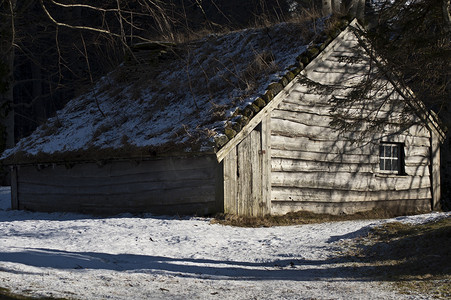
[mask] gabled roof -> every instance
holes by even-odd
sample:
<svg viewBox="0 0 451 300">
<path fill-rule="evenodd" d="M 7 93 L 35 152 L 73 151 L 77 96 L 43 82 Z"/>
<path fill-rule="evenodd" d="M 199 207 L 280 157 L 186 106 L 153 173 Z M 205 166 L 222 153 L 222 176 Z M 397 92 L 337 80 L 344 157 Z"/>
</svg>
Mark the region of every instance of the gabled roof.
<svg viewBox="0 0 451 300">
<path fill-rule="evenodd" d="M 136 158 L 177 153 L 193 154 L 204 153 L 215 153 L 231 139 L 263 108 L 329 43 L 333 40 L 350 21 L 343 19 L 336 21 L 324 31 L 326 19 L 320 19 L 312 23 L 305 24 L 283 23 L 268 27 L 231 32 L 223 35 L 211 35 L 200 40 L 175 46 L 164 53 L 158 52 L 159 59 L 155 59 L 155 50 L 140 51 L 138 57 L 144 60 L 139 63 L 125 63 L 102 79 L 88 92 L 70 101 L 65 107 L 28 137 L 21 140 L 15 147 L 4 152 L 3 158 L 6 163 L 57 162 L 132 157 Z"/>
<path fill-rule="evenodd" d="M 69 102 L 66 107 L 27 138 L 21 140 L 15 148 L 5 151 L 3 158 L 6 163 L 58 162 L 128 158 L 138 159 L 155 156 L 180 154 L 187 155 L 196 155 L 200 153 L 215 153 L 219 160 L 257 125 L 265 115 L 278 105 L 293 85 L 292 81 L 301 71 L 304 75 L 315 64 L 308 64 L 313 60 L 317 61 L 340 42 L 340 35 L 358 26 L 355 19 L 351 24 L 345 19 L 340 19 L 324 30 L 326 20 L 318 20 L 315 25 L 322 28 L 320 32 L 304 25 L 286 23 L 264 28 L 243 30 L 221 35 L 211 35 L 201 40 L 173 47 L 169 44 L 151 45 L 139 45 L 135 54 L 141 63 L 125 63 L 116 70 L 103 78 L 87 93 Z M 437 119 L 428 113 L 429 122 Z"/>
</svg>

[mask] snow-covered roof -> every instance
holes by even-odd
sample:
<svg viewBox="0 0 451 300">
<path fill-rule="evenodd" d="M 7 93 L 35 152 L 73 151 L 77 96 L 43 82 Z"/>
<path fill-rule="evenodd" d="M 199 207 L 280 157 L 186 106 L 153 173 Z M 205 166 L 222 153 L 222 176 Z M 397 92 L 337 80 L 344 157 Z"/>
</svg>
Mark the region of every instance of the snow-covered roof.
<svg viewBox="0 0 451 300">
<path fill-rule="evenodd" d="M 142 157 L 167 153 L 214 153 L 223 146 L 263 107 L 317 55 L 349 22 L 343 19 L 334 22 L 335 26 L 325 25 L 329 20 L 322 19 L 307 23 L 283 23 L 268 27 L 242 30 L 220 35 L 210 35 L 200 40 L 174 46 L 163 44 L 168 51 L 142 50 L 136 52 L 140 63 L 126 62 L 102 79 L 88 92 L 70 101 L 65 107 L 28 137 L 23 139 L 13 148 L 5 151 L 2 158 L 7 162 L 65 161 L 69 160 L 100 159 L 122 157 Z"/>
</svg>

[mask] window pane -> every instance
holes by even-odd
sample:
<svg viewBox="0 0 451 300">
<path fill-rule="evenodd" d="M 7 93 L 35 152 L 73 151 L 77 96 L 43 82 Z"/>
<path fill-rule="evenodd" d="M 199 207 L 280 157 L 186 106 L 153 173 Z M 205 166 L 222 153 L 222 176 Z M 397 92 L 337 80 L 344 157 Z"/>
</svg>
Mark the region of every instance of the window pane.
<svg viewBox="0 0 451 300">
<path fill-rule="evenodd" d="M 398 161 L 397 159 L 393 159 L 391 163 L 392 165 L 392 169 L 390 170 L 398 170 Z"/>
<path fill-rule="evenodd" d="M 391 170 L 391 161 L 390 159 L 386 159 L 385 162 L 385 166 L 384 170 Z"/>
<path fill-rule="evenodd" d="M 393 147 L 389 146 L 385 146 L 385 157 L 391 157 L 391 148 Z"/>
<path fill-rule="evenodd" d="M 392 157 L 397 158 L 399 157 L 398 150 L 399 150 L 398 146 L 393 146 L 393 150 Z"/>
<path fill-rule="evenodd" d="M 384 157 L 384 146 L 379 146 L 379 155 L 380 157 Z"/>
<path fill-rule="evenodd" d="M 384 159 L 380 159 L 380 170 L 385 170 Z"/>
<path fill-rule="evenodd" d="M 388 171 L 395 174 L 403 175 L 404 171 L 404 160 L 403 145 L 398 143 L 382 142 L 379 145 L 379 170 L 384 171 Z"/>
</svg>

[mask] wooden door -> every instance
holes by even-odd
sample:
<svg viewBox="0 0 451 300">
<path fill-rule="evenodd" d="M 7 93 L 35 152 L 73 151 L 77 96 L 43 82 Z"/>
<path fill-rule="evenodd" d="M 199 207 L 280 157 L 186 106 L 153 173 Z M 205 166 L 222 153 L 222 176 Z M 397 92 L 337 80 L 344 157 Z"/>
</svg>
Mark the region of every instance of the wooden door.
<svg viewBox="0 0 451 300">
<path fill-rule="evenodd" d="M 270 213 L 270 169 L 268 139 L 266 135 L 266 129 L 268 125 L 265 121 L 259 125 L 232 150 L 227 156 L 224 161 L 224 208 L 225 212 L 244 216 L 262 216 Z"/>
</svg>

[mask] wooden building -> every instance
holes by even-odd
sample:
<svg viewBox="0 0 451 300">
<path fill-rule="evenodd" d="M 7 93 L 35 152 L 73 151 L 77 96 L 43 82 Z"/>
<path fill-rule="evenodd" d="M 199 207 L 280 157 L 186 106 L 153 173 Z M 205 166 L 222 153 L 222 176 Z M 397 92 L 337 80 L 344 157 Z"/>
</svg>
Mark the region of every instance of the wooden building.
<svg viewBox="0 0 451 300">
<path fill-rule="evenodd" d="M 168 214 L 193 214 L 204 215 L 220 212 L 251 216 L 278 214 L 301 210 L 331 214 L 352 213 L 383 207 L 402 213 L 432 210 L 438 207 L 440 196 L 440 144 L 444 137 L 436 116 L 424 108 L 421 102 L 413 97 L 409 89 L 400 85 L 394 78 L 372 76 L 384 63 L 372 54 L 360 32 L 359 24 L 354 20 L 342 30 L 309 48 L 305 48 L 297 58 L 297 64 L 278 81 L 270 84 L 263 94 L 226 121 L 222 132 L 213 133 L 211 147 L 197 147 L 185 148 L 186 144 L 159 151 L 152 147 L 140 152 L 129 141 L 124 141 L 120 151 L 111 153 L 100 149 L 91 157 L 83 150 L 72 151 L 67 157 L 62 149 L 50 155 L 33 150 L 24 155 L 25 145 L 35 143 L 33 138 L 23 142 L 2 156 L 12 169 L 12 208 L 45 211 L 72 211 L 99 214 L 114 214 L 122 212 Z M 366 80 L 377 81 L 362 99 L 349 102 L 343 101 Z M 42 129 L 35 134 L 35 140 L 43 136 Z M 341 101 L 348 104 L 337 105 Z"/>
</svg>

